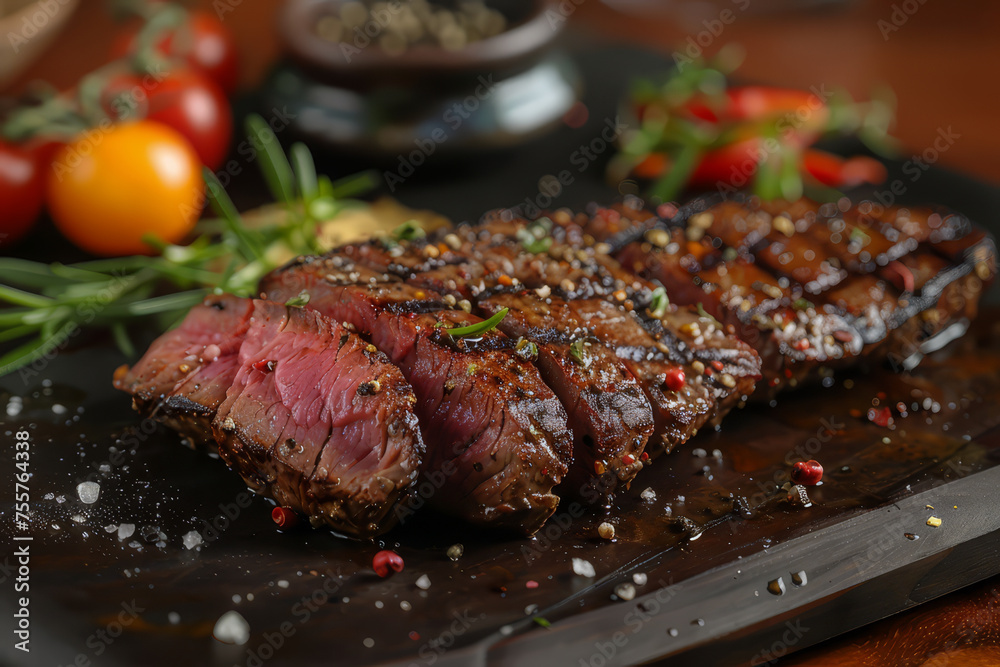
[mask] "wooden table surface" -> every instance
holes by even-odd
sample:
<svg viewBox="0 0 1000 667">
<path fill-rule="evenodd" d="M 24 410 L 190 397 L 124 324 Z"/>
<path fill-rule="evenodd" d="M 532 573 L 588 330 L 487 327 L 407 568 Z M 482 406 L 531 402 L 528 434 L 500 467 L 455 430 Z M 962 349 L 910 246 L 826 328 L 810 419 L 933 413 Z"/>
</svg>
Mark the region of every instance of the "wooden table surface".
<svg viewBox="0 0 1000 667">
<path fill-rule="evenodd" d="M 719 0 L 715 3 L 657 0 L 563 0 L 564 11 L 574 25 L 600 39 L 624 39 L 669 53 L 690 53 L 702 47 L 709 56 L 729 41 L 744 45 L 747 57 L 739 75 L 749 81 L 787 86 L 839 86 L 862 98 L 877 84 L 890 83 L 900 103 L 896 134 L 913 154 L 923 153 L 943 130 L 959 137 L 939 158 L 939 164 L 993 183 L 1000 183 L 1000 132 L 996 128 L 995 64 L 1000 62 L 1000 44 L 995 35 L 1000 23 L 1000 4 L 979 0 L 958 3 L 941 0 L 873 0 L 829 5 L 810 10 L 776 9 L 793 3 L 758 0 Z M 790 657 L 779 663 L 786 666 L 869 665 L 959 666 L 1000 664 L 1000 580 L 992 580 Z M 103 62 L 114 25 L 98 0 L 85 0 L 59 41 L 1 95 L 21 92 L 31 80 L 43 79 L 63 89 Z M 280 52 L 273 28 L 273 15 L 281 0 L 199 0 L 195 5 L 230 8 L 222 17 L 237 37 L 242 62 L 242 85 L 253 87 Z"/>
</svg>

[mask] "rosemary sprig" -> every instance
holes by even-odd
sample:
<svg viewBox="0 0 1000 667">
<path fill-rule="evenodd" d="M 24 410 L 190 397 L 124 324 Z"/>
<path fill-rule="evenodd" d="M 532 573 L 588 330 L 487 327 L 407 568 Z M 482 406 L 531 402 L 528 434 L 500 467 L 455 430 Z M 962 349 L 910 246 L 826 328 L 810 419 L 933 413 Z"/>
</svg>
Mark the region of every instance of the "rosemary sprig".
<svg viewBox="0 0 1000 667">
<path fill-rule="evenodd" d="M 40 263 L 17 258 L 0 258 L 0 302 L 10 306 L 0 309 L 0 343 L 28 339 L 0 356 L 0 376 L 20 369 L 63 348 L 83 327 L 108 329 L 121 350 L 130 355 L 135 353 L 127 332 L 128 325 L 143 317 L 156 316 L 164 328 L 178 322 L 186 311 L 210 293 L 230 292 L 239 296 L 253 296 L 261 277 L 278 266 L 272 257 L 313 253 L 322 250 L 317 237 L 318 227 L 349 204 L 342 198 L 371 188 L 375 180 L 367 173 L 335 183 L 316 173 L 314 163 L 305 146 L 293 145 L 291 162 L 283 153 L 271 128 L 258 116 L 251 116 L 247 125 L 272 195 L 282 204 L 282 214 L 260 226 L 247 226 L 215 175 L 206 170 L 204 174 L 209 202 L 220 220 L 199 223 L 200 235 L 188 245 L 176 245 L 148 239 L 159 255 L 90 260 L 69 265 Z"/>
<path fill-rule="evenodd" d="M 508 313 L 508 308 L 503 308 L 488 319 L 474 324 L 461 327 L 448 328 L 444 331 L 453 337 L 460 337 L 473 336 L 485 333 L 492 330 L 505 318 Z"/>
</svg>

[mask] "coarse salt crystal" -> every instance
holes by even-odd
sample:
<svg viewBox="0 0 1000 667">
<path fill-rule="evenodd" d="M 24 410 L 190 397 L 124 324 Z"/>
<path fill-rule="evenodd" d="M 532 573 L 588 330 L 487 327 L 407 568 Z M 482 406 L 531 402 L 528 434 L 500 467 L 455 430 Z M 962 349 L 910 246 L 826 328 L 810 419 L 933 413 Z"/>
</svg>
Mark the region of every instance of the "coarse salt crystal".
<svg viewBox="0 0 1000 667">
<path fill-rule="evenodd" d="M 592 564 L 587 560 L 578 558 L 572 558 L 572 566 L 574 573 L 580 576 L 591 578 L 596 576 L 595 570 Z"/>
</svg>

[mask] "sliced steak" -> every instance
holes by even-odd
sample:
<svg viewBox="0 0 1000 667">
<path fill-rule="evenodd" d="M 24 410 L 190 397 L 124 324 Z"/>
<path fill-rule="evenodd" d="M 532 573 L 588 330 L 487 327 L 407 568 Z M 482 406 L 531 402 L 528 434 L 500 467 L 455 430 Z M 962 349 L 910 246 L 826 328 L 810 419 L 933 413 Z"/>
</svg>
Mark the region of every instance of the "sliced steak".
<svg viewBox="0 0 1000 667">
<path fill-rule="evenodd" d="M 405 513 L 423 502 L 476 523 L 509 527 L 531 534 L 554 512 L 559 500 L 551 489 L 563 479 L 572 458 L 572 444 L 565 410 L 532 363 L 517 350 L 514 341 L 495 329 L 478 337 L 454 338 L 444 330 L 478 323 L 483 319 L 460 310 L 449 310 L 439 295 L 353 264 L 335 254 L 322 258 L 304 258 L 264 278 L 260 289 L 274 300 L 288 299 L 306 290 L 310 295 L 308 307 L 345 323 L 365 334 L 398 365 L 415 390 L 418 400 L 416 409 L 428 448 L 424 470 L 434 492 L 400 508 Z"/>
<path fill-rule="evenodd" d="M 239 368 L 212 425 L 222 459 L 241 475 L 253 490 L 271 496 L 280 504 L 307 514 L 314 524 L 321 521 L 346 534 L 366 537 L 379 534 L 397 522 L 396 503 L 405 498 L 418 476 L 424 449 L 413 407 L 417 398 L 399 370 L 379 350 L 339 324 L 314 312 L 266 301 L 254 301 L 254 314 L 239 353 Z"/>
<path fill-rule="evenodd" d="M 206 428 L 214 435 L 220 455 L 254 490 L 308 516 L 315 525 L 323 523 L 351 536 L 370 537 L 389 529 L 398 519 L 394 509 L 416 481 L 424 449 L 413 408 L 416 398 L 399 370 L 369 343 L 317 313 L 270 302 L 225 296 L 211 297 L 191 312 L 179 328 L 160 337 L 133 369 L 118 369 L 115 386 L 133 394 L 137 409 L 176 426 Z"/>
<path fill-rule="evenodd" d="M 535 233 L 526 220 L 493 216 L 480 225 L 459 227 L 444 234 L 387 248 L 381 242 L 340 247 L 334 254 L 375 274 L 392 276 L 456 302 L 467 299 L 466 307 L 489 317 L 506 307 L 510 312 L 498 326 L 512 337 L 522 338 L 538 347 L 538 367 L 567 410 L 574 433 L 575 463 L 565 492 L 595 501 L 631 481 L 649 455 L 668 451 L 697 432 L 704 424 L 720 419 L 736 402 L 751 392 L 760 370 L 754 353 L 746 346 L 700 318 L 668 308 L 655 319 L 634 304 L 649 302 L 654 286 L 624 271 L 615 260 L 586 241 L 579 226 L 554 227 L 544 247 L 534 248 L 525 235 Z M 607 386 L 609 378 L 620 384 L 616 396 L 598 389 Z M 645 452 L 646 441 L 652 434 L 655 445 Z"/>
<path fill-rule="evenodd" d="M 211 424 L 217 409 L 224 400 L 238 369 L 238 351 L 250 324 L 253 308 L 251 301 L 228 295 L 207 297 L 203 303 L 193 308 L 179 327 L 160 336 L 133 367 L 122 366 L 114 373 L 114 386 L 132 395 L 134 409 L 164 423 L 196 443 L 214 446 L 211 436 Z"/>
</svg>

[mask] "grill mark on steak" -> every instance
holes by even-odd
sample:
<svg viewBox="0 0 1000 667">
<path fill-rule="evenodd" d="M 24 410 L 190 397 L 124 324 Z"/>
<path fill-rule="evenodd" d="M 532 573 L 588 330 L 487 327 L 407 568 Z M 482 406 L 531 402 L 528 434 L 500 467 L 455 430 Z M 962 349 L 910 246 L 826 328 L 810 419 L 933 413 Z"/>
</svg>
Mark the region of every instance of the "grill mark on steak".
<svg viewBox="0 0 1000 667">
<path fill-rule="evenodd" d="M 623 271 L 616 261 L 593 250 L 578 227 L 554 226 L 551 230 L 554 242 L 547 253 L 526 253 L 519 238 L 528 222 L 494 217 L 476 227 L 462 226 L 440 235 L 388 249 L 378 243 L 359 244 L 338 249 L 334 253 L 375 273 L 390 273 L 407 283 L 472 301 L 477 310 L 488 316 L 507 306 L 512 311 L 499 326 L 513 336 L 522 336 L 540 345 L 540 354 L 558 354 L 547 346 L 564 345 L 585 336 L 593 336 L 614 352 L 620 363 L 614 374 L 636 381 L 651 411 L 656 437 L 651 453 L 657 454 L 687 439 L 706 423 L 722 416 L 740 397 L 749 394 L 759 373 L 756 359 L 747 347 L 707 328 L 707 338 L 726 341 L 726 345 L 705 345 L 703 334 L 684 338 L 676 330 L 683 322 L 671 321 L 672 314 L 658 320 L 638 315 L 623 295 L 649 300 L 650 285 Z M 586 479 L 581 488 L 593 499 L 593 489 L 613 490 L 617 482 L 627 484 L 641 467 L 641 432 L 613 440 L 601 439 L 602 434 L 621 429 L 621 418 L 614 424 L 600 423 L 602 408 L 595 404 L 582 411 L 578 408 L 580 397 L 589 395 L 582 377 L 557 375 L 552 355 L 541 365 L 544 378 L 556 391 L 573 420 L 576 458 L 573 479 Z M 666 375 L 681 366 L 690 382 L 679 392 L 664 389 Z M 603 443 L 596 455 L 590 441 Z M 551 308 L 559 311 L 556 317 L 545 316 Z M 723 364 L 714 376 L 712 364 Z M 732 386 L 722 385 L 721 378 L 728 378 Z"/>
<path fill-rule="evenodd" d="M 818 205 L 806 200 L 789 203 L 712 197 L 694 201 L 668 221 L 624 207 L 597 210 L 592 217 L 579 216 L 586 231 L 607 243 L 626 268 L 664 283 L 672 297 L 683 303 L 705 302 L 706 309 L 726 324 L 734 324 L 738 334 L 761 354 L 768 384 L 776 390 L 814 374 L 820 366 L 834 367 L 852 363 L 880 348 L 898 356 L 895 347 L 919 348 L 922 342 L 957 321 L 975 315 L 982 283 L 995 273 L 995 247 L 991 238 L 960 215 L 923 209 L 890 209 L 876 214 L 870 201 L 842 211 L 835 204 Z M 752 263 L 754 273 L 770 276 L 770 281 L 759 279 L 761 289 L 747 289 L 744 263 Z M 795 307 L 804 297 L 807 308 Z"/>
<path fill-rule="evenodd" d="M 404 283 L 381 268 L 365 267 L 344 256 L 330 255 L 294 263 L 263 279 L 260 289 L 277 301 L 307 290 L 311 296 L 308 307 L 347 323 L 370 336 L 374 345 L 388 354 L 413 385 L 418 398 L 417 411 L 428 448 L 424 469 L 429 480 L 444 478 L 427 501 L 434 506 L 477 523 L 505 526 L 533 534 L 559 503 L 551 488 L 565 476 L 571 456 L 571 438 L 562 406 L 530 362 L 518 357 L 509 338 L 495 330 L 475 339 L 453 339 L 439 324 L 454 327 L 481 322 L 481 317 L 460 311 L 433 307 L 443 303 L 440 294 Z"/>
</svg>

